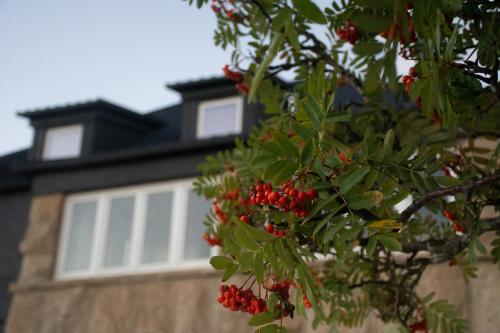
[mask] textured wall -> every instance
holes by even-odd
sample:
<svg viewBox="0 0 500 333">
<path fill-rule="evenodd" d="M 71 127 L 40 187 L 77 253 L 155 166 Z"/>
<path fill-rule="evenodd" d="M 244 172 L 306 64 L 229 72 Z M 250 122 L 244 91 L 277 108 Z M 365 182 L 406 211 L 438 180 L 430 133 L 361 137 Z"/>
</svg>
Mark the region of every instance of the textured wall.
<svg viewBox="0 0 500 333">
<path fill-rule="evenodd" d="M 240 313 L 234 313 L 223 308 L 214 301 L 221 276 L 211 270 L 160 273 L 125 277 L 92 279 L 79 281 L 53 281 L 52 276 L 63 195 L 53 194 L 34 198 L 30 215 L 30 224 L 21 247 L 24 257 L 19 282 L 10 288 L 14 295 L 7 324 L 6 333 L 81 333 L 85 332 L 100 333 L 236 333 L 253 332 L 246 325 L 249 315 Z M 500 269 L 483 259 L 479 262 L 479 277 L 468 285 L 464 282 L 460 269 L 446 265 L 432 267 L 427 270 L 419 288 L 423 295 L 435 290 L 438 297 L 447 298 L 458 306 L 471 323 L 471 333 L 497 333 L 500 323 L 497 301 L 500 297 Z M 371 333 L 384 332 L 383 326 L 375 319 L 370 316 L 363 327 L 344 331 Z M 290 333 L 311 332 L 310 325 L 300 320 L 285 321 Z M 317 332 L 328 332 L 325 327 Z"/>
</svg>

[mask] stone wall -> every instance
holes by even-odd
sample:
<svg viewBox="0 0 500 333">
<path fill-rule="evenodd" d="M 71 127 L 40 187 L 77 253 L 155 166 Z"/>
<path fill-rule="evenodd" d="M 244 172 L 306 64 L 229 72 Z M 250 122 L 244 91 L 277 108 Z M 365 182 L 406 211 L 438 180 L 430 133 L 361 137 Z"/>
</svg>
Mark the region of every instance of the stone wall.
<svg viewBox="0 0 500 333">
<path fill-rule="evenodd" d="M 248 314 L 230 312 L 214 302 L 221 275 L 210 270 L 170 272 L 110 278 L 101 278 L 73 281 L 53 281 L 53 275 L 63 197 L 59 194 L 39 196 L 33 199 L 28 229 L 20 248 L 24 257 L 21 274 L 17 283 L 11 287 L 13 298 L 5 333 L 197 333 L 244 333 L 253 331 L 247 326 Z M 479 277 L 466 285 L 459 268 L 446 265 L 432 267 L 425 272 L 418 291 L 423 295 L 435 290 L 437 297 L 446 298 L 456 304 L 470 322 L 472 333 L 497 333 L 500 326 L 500 313 L 496 302 L 500 297 L 500 270 L 483 258 L 479 262 Z M 363 327 L 344 331 L 371 333 L 383 332 L 387 329 L 373 317 L 368 317 Z M 311 332 L 310 324 L 301 320 L 285 321 L 290 333 Z M 317 332 L 326 333 L 328 328 L 323 327 Z"/>
</svg>

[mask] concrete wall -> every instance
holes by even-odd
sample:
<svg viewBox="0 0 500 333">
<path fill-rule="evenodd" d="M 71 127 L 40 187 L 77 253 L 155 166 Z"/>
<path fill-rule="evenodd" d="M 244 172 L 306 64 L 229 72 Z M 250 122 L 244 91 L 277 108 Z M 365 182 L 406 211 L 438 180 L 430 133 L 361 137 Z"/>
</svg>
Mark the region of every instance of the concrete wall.
<svg viewBox="0 0 500 333">
<path fill-rule="evenodd" d="M 215 300 L 220 277 L 216 272 L 208 270 L 160 273 L 113 278 L 104 278 L 73 281 L 56 281 L 52 278 L 63 198 L 60 194 L 40 195 L 33 199 L 30 217 L 30 224 L 21 247 L 24 258 L 18 282 L 11 287 L 14 297 L 10 310 L 6 333 L 78 333 L 82 332 L 103 333 L 202 333 L 244 333 L 253 331 L 247 326 L 248 314 L 230 312 L 217 304 Z M 456 304 L 470 322 L 472 333 L 497 333 L 500 323 L 497 301 L 500 297 L 500 270 L 485 259 L 481 259 L 479 266 L 479 277 L 468 285 L 464 282 L 460 269 L 446 265 L 432 267 L 426 271 L 419 289 L 423 295 L 435 290 L 438 297 L 446 298 Z M 384 328 L 375 318 L 369 317 L 363 327 L 344 331 L 369 333 L 383 332 Z M 301 320 L 285 321 L 291 333 L 312 332 L 309 324 Z M 321 328 L 318 332 L 327 332 L 327 328 Z"/>
</svg>

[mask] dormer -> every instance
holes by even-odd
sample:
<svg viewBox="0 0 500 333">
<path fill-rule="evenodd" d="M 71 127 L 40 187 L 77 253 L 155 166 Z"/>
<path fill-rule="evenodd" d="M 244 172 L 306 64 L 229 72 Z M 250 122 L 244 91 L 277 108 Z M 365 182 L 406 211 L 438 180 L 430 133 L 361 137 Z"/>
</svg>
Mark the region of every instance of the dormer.
<svg viewBox="0 0 500 333">
<path fill-rule="evenodd" d="M 234 82 L 224 77 L 214 77 L 205 79 L 184 82 L 166 85 L 167 87 L 180 93 L 182 100 L 182 123 L 184 125 L 181 131 L 181 140 L 186 141 L 208 140 L 226 137 L 247 136 L 253 125 L 256 125 L 258 120 L 262 118 L 262 107 L 257 104 L 248 104 L 244 96 L 236 90 Z"/>
<path fill-rule="evenodd" d="M 35 130 L 33 144 L 29 154 L 29 160 L 42 162 L 72 159 L 83 159 L 92 155 L 126 147 L 138 141 L 148 132 L 164 125 L 163 121 L 136 113 L 132 111 L 103 100 L 97 100 L 88 102 L 25 112 L 19 114 L 29 119 L 31 125 Z"/>
</svg>

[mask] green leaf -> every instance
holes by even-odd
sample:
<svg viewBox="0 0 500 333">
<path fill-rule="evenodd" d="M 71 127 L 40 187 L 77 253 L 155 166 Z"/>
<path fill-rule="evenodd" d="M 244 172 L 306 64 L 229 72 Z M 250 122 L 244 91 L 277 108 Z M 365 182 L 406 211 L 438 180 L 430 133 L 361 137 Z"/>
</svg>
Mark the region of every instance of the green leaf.
<svg viewBox="0 0 500 333">
<path fill-rule="evenodd" d="M 396 239 L 393 237 L 386 235 L 382 234 L 378 234 L 372 237 L 376 238 L 375 239 L 385 246 L 388 250 L 393 251 L 401 251 L 402 249 L 401 243 Z"/>
<path fill-rule="evenodd" d="M 306 166 L 311 160 L 313 156 L 314 152 L 315 145 L 314 143 L 314 139 L 310 138 L 312 139 L 307 140 L 303 148 L 301 153 L 301 157 L 300 157 L 302 165 Z"/>
<path fill-rule="evenodd" d="M 258 244 L 245 233 L 245 231 L 239 228 L 235 228 L 234 233 L 236 238 L 243 247 L 253 251 L 257 250 L 258 246 Z"/>
<path fill-rule="evenodd" d="M 324 218 L 322 220 L 315 228 L 313 233 L 313 237 L 332 219 L 344 206 L 345 205 L 341 205 L 337 207 L 332 211 Z"/>
<path fill-rule="evenodd" d="M 230 265 L 234 263 L 232 259 L 228 257 L 224 256 L 215 256 L 210 259 L 210 263 L 214 269 L 219 270 L 225 270 Z"/>
<path fill-rule="evenodd" d="M 327 20 L 320 8 L 314 3 L 310 0 L 292 0 L 292 2 L 297 11 L 307 19 L 316 23 L 321 24 L 326 24 Z"/>
<path fill-rule="evenodd" d="M 254 253 L 252 252 L 244 252 L 240 254 L 239 259 L 240 267 L 240 271 L 244 272 L 253 271 L 254 265 Z"/>
<path fill-rule="evenodd" d="M 372 42 L 360 42 L 356 44 L 353 48 L 353 51 L 357 54 L 362 56 L 373 55 L 378 53 L 382 51 L 383 47 L 383 44 L 370 41 Z"/>
<path fill-rule="evenodd" d="M 300 52 L 301 50 L 301 45 L 299 41 L 297 33 L 295 29 L 295 25 L 294 25 L 292 20 L 289 18 L 286 23 L 285 26 L 285 30 L 286 36 L 290 44 L 291 44 L 295 51 Z"/>
<path fill-rule="evenodd" d="M 422 195 L 425 195 L 426 193 L 426 189 L 425 184 L 421 176 L 416 172 L 410 172 L 410 176 L 414 185 Z"/>
<path fill-rule="evenodd" d="M 300 154 L 297 148 L 290 139 L 281 133 L 279 132 L 275 132 L 273 136 L 278 144 L 290 155 L 294 157 L 299 157 Z"/>
<path fill-rule="evenodd" d="M 370 171 L 370 167 L 366 166 L 364 166 L 347 173 L 340 176 L 339 184 L 340 190 L 341 193 L 344 194 L 348 192 L 351 188 L 362 180 L 366 174 Z"/>
<path fill-rule="evenodd" d="M 264 268 L 265 270 L 263 255 L 262 250 L 260 250 L 255 253 L 254 264 L 254 271 L 256 279 L 258 283 L 262 283 L 264 278 Z"/>
<path fill-rule="evenodd" d="M 392 21 L 391 17 L 383 16 L 379 16 L 371 14 L 356 14 L 352 19 L 354 25 L 358 27 L 362 31 L 372 33 L 379 33 L 385 31 L 390 25 Z"/>
<path fill-rule="evenodd" d="M 308 96 L 303 100 L 304 106 L 304 111 L 306 114 L 309 120 L 316 130 L 319 131 L 321 128 L 321 121 L 320 119 L 322 115 L 321 107 L 320 106 L 315 99 L 310 96 Z"/>
<path fill-rule="evenodd" d="M 268 310 L 269 309 L 274 309 L 277 304 L 279 300 L 279 299 L 276 293 L 271 293 L 269 296 L 267 303 Z"/>
<path fill-rule="evenodd" d="M 285 24 L 291 16 L 293 12 L 290 8 L 286 7 L 284 7 L 279 10 L 277 14 L 273 19 L 273 21 L 272 26 L 274 31 L 278 31 L 282 29 Z"/>
<path fill-rule="evenodd" d="M 362 193 L 349 198 L 348 203 L 349 207 L 356 210 L 363 209 L 367 209 L 371 208 L 376 205 L 382 200 L 384 196 L 383 196 L 382 192 L 378 191 L 368 191 L 363 193 Z"/>
<path fill-rule="evenodd" d="M 248 325 L 253 326 L 258 326 L 266 324 L 271 322 L 275 320 L 277 316 L 275 313 L 267 312 L 263 312 L 258 314 L 257 314 L 250 318 L 248 322 Z"/>
<path fill-rule="evenodd" d="M 274 242 L 274 248 L 279 255 L 281 261 L 285 263 L 288 267 L 289 268 L 293 267 L 294 264 L 293 259 L 290 254 L 285 248 L 284 244 L 284 240 L 280 238 L 277 238 Z"/>
<path fill-rule="evenodd" d="M 377 243 L 377 239 L 375 237 L 371 237 L 368 242 L 367 246 L 366 247 L 366 254 L 369 256 L 371 256 L 373 253 L 376 247 Z"/>
<path fill-rule="evenodd" d="M 336 205 L 337 194 L 333 194 L 335 195 L 332 195 L 326 199 L 320 199 L 316 204 L 312 210 L 304 220 L 304 222 L 307 222 L 323 209 L 330 205 L 335 203 Z"/>
<path fill-rule="evenodd" d="M 272 244 L 268 244 L 264 249 L 264 253 L 265 257 L 271 266 L 274 273 L 278 274 L 281 270 L 281 266 L 278 261 L 277 258 L 276 254 L 274 251 Z"/>
<path fill-rule="evenodd" d="M 275 162 L 268 166 L 264 172 L 264 178 L 273 180 L 275 184 L 279 185 L 293 176 L 298 166 L 295 162 L 288 160 L 280 160 Z"/>
<path fill-rule="evenodd" d="M 287 333 L 287 331 L 285 327 L 281 327 L 275 324 L 271 324 L 259 328 L 254 332 L 257 333 Z"/>
<path fill-rule="evenodd" d="M 223 276 L 222 281 L 224 282 L 230 279 L 236 272 L 239 266 L 233 263 L 234 264 L 229 265 L 225 271 Z"/>
<path fill-rule="evenodd" d="M 392 128 L 386 133 L 383 144 L 382 157 L 381 155 L 380 159 L 388 158 L 391 153 L 393 148 L 395 137 L 395 133 L 393 129 Z"/>
<path fill-rule="evenodd" d="M 351 119 L 351 113 L 339 113 L 328 117 L 327 120 L 329 124 L 332 124 L 338 122 L 345 122 Z"/>
<path fill-rule="evenodd" d="M 250 102 L 256 101 L 256 96 L 258 88 L 265 75 L 270 64 L 275 57 L 280 48 L 284 38 L 284 35 L 281 33 L 275 33 L 271 41 L 271 43 L 267 51 L 267 53 L 262 62 L 256 71 L 255 75 L 252 80 L 251 86 L 248 98 Z"/>
<path fill-rule="evenodd" d="M 274 238 L 273 237 L 268 233 L 262 230 L 256 228 L 250 225 L 244 223 L 240 221 L 238 221 L 238 227 L 244 230 L 248 236 L 259 242 L 265 242 L 270 240 Z"/>
</svg>

